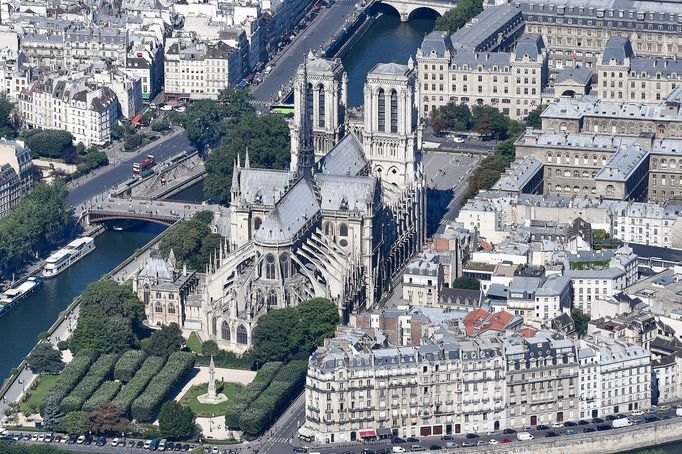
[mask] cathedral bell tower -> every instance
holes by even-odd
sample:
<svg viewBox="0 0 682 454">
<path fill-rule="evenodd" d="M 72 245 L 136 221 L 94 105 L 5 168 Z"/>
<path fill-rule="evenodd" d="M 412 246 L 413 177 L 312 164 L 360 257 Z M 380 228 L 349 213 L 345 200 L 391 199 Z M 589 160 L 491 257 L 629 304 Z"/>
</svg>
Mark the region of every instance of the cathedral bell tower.
<svg viewBox="0 0 682 454">
<path fill-rule="evenodd" d="M 318 57 L 311 51 L 308 55 L 305 62 L 298 68 L 294 90 L 294 103 L 296 112 L 291 129 L 291 145 L 292 155 L 298 153 L 300 131 L 303 125 L 303 118 L 299 113 L 307 108 L 315 161 L 326 155 L 329 150 L 345 136 L 345 113 L 347 102 L 347 77 L 340 59 L 330 60 Z"/>
<path fill-rule="evenodd" d="M 315 160 L 315 156 L 313 146 L 311 116 L 311 99 L 313 94 L 310 85 L 307 81 L 307 67 L 310 55 L 305 58 L 303 63 L 298 70 L 294 87 L 294 102 L 295 116 L 293 124 L 290 127 L 290 132 L 292 144 L 291 149 L 291 159 L 290 170 L 298 175 L 308 178 L 312 177 Z"/>
<path fill-rule="evenodd" d="M 392 63 L 376 65 L 368 74 L 364 90 L 364 119 L 363 142 L 365 154 L 371 162 L 372 172 L 386 184 L 394 185 L 398 190 L 402 190 L 415 182 L 416 165 L 420 160 L 420 152 L 418 116 L 415 103 L 416 73 L 411 57 L 407 65 Z"/>
</svg>

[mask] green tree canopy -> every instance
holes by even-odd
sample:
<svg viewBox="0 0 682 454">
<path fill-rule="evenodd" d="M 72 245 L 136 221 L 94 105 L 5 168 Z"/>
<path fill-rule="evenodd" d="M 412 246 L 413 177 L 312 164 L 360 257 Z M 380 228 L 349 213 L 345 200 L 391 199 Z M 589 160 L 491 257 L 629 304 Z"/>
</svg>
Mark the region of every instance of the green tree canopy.
<svg viewBox="0 0 682 454">
<path fill-rule="evenodd" d="M 87 412 L 81 411 L 74 411 L 66 414 L 61 418 L 59 420 L 54 429 L 56 431 L 73 435 L 79 435 L 86 434 L 90 430 L 89 415 Z"/>
<path fill-rule="evenodd" d="M 184 342 L 180 328 L 176 323 L 170 323 L 169 325 L 165 325 L 159 330 L 154 331 L 150 337 L 142 341 L 142 350 L 149 356 L 158 356 L 165 357 L 178 350 L 181 348 Z"/>
<path fill-rule="evenodd" d="M 460 0 L 455 8 L 448 11 L 436 20 L 435 30 L 444 31 L 449 33 L 453 33 L 462 27 L 473 18 L 481 12 L 483 11 L 483 0 Z"/>
<path fill-rule="evenodd" d="M 34 184 L 30 193 L 4 217 L 0 221 L 0 273 L 7 276 L 24 264 L 38 256 L 48 253 L 58 244 L 63 241 L 74 222 L 69 212 L 69 205 L 67 200 L 68 192 L 65 185 L 60 179 L 50 184 L 40 183 Z"/>
<path fill-rule="evenodd" d="M 194 434 L 196 424 L 195 416 L 191 408 L 181 405 L 173 400 L 169 400 L 162 405 L 158 418 L 159 422 L 159 428 L 162 436 L 171 439 L 183 439 L 188 438 Z"/>
<path fill-rule="evenodd" d="M 50 342 L 44 341 L 38 344 L 29 355 L 28 360 L 28 364 L 33 373 L 40 374 L 44 373 L 49 374 L 57 374 L 64 368 L 64 364 L 62 360 L 62 353 L 58 350 L 54 348 Z"/>
<path fill-rule="evenodd" d="M 172 248 L 175 257 L 179 264 L 185 264 L 188 268 L 201 271 L 210 260 L 211 254 L 215 254 L 219 249 L 222 242 L 222 238 L 219 234 L 211 233 L 209 226 L 214 215 L 210 212 L 206 211 L 195 214 L 193 218 L 189 220 L 183 220 L 173 226 L 162 239 L 159 246 L 159 251 L 163 257 L 168 257 Z"/>
<path fill-rule="evenodd" d="M 253 359 L 260 364 L 271 361 L 281 361 L 285 362 L 295 357 L 307 358 L 322 342 L 325 338 L 333 335 L 337 326 L 340 322 L 338 310 L 335 304 L 324 298 L 316 298 L 299 304 L 296 308 L 275 309 L 261 316 L 253 332 Z"/>
<path fill-rule="evenodd" d="M 144 305 L 132 291 L 130 287 L 121 285 L 109 279 L 93 282 L 88 286 L 81 296 L 80 316 L 107 317 L 119 315 L 135 321 L 140 321 L 145 318 Z"/>
<path fill-rule="evenodd" d="M 75 351 L 92 350 L 101 353 L 121 353 L 139 346 L 139 341 L 133 327 L 131 319 L 122 316 L 102 317 L 87 315 L 86 316 L 80 315 L 77 325 L 69 341 L 71 349 Z"/>
<path fill-rule="evenodd" d="M 474 290 L 480 290 L 480 281 L 474 278 L 468 277 L 459 277 L 453 282 L 452 287 L 454 288 Z"/>
<path fill-rule="evenodd" d="M 16 126 L 12 120 L 12 113 L 14 106 L 7 98 L 5 94 L 0 97 L 0 136 L 8 139 L 12 139 L 16 137 Z"/>
<path fill-rule="evenodd" d="M 573 319 L 575 327 L 575 331 L 578 337 L 583 337 L 587 332 L 588 328 L 588 324 L 590 320 L 590 316 L 582 311 L 579 307 L 574 307 L 571 311 L 571 318 Z"/>
<path fill-rule="evenodd" d="M 74 138 L 70 132 L 64 130 L 52 129 L 41 129 L 27 132 L 24 136 L 26 146 L 30 149 L 33 154 L 43 157 L 54 158 L 64 158 L 64 155 L 67 150 L 74 150 L 73 142 Z"/>
<path fill-rule="evenodd" d="M 62 416 L 59 410 L 58 402 L 53 395 L 48 394 L 46 398 L 44 409 L 42 413 L 43 417 L 43 426 L 48 430 L 52 430 L 58 422 Z"/>
<path fill-rule="evenodd" d="M 535 109 L 531 111 L 525 119 L 526 126 L 538 129 L 542 127 L 542 123 L 541 114 L 544 110 L 546 106 L 540 105 Z"/>
</svg>

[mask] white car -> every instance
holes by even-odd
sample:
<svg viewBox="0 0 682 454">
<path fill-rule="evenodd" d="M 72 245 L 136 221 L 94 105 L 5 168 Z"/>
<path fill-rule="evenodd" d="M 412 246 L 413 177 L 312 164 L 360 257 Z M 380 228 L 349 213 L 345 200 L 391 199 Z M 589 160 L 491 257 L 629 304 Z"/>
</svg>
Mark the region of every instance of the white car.
<svg viewBox="0 0 682 454">
<path fill-rule="evenodd" d="M 77 444 L 83 444 L 85 440 L 85 436 L 83 435 L 82 435 L 78 437 L 76 441 Z"/>
<path fill-rule="evenodd" d="M 645 413 L 641 410 L 635 410 L 630 413 L 634 416 L 640 416 L 644 414 Z"/>
<path fill-rule="evenodd" d="M 111 442 L 111 446 L 116 447 L 117 447 L 119 443 L 119 439 L 118 438 L 114 438 Z"/>
<path fill-rule="evenodd" d="M 45 434 L 42 434 L 38 436 L 37 441 L 40 442 L 44 442 L 45 438 Z"/>
<path fill-rule="evenodd" d="M 488 445 L 495 445 L 499 444 L 499 441 L 496 439 L 490 439 L 488 443 L 490 444 Z"/>
<path fill-rule="evenodd" d="M 406 449 L 400 446 L 393 446 L 391 451 L 394 453 L 405 453 L 406 451 Z"/>
<path fill-rule="evenodd" d="M 144 443 L 144 449 L 150 449 L 151 443 L 151 441 L 150 440 L 146 440 Z"/>
<path fill-rule="evenodd" d="M 551 427 L 554 428 L 562 428 L 563 426 L 563 424 L 559 422 L 554 422 Z"/>
<path fill-rule="evenodd" d="M 465 141 L 465 139 L 461 137 L 457 136 L 453 138 L 453 142 L 456 143 L 464 143 Z"/>
</svg>

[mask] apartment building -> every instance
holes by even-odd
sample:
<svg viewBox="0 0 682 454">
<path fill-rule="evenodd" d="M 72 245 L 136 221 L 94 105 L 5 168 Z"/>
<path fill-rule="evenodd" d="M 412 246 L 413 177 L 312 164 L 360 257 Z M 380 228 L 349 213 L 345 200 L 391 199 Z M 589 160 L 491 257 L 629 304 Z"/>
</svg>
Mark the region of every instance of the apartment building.
<svg viewBox="0 0 682 454">
<path fill-rule="evenodd" d="M 492 306 L 497 309 L 502 307 L 516 315 L 522 316 L 526 322 L 538 326 L 551 320 L 558 316 L 563 312 L 569 310 L 571 302 L 571 280 L 565 276 L 555 275 L 523 276 L 519 275 L 513 277 L 509 285 L 507 301 L 495 301 Z"/>
<path fill-rule="evenodd" d="M 232 47 L 220 40 L 211 42 L 198 41 L 192 38 L 179 37 L 167 39 L 164 62 L 165 100 L 192 99 L 216 99 L 220 90 L 238 84 L 241 78 L 241 73 L 239 53 Z"/>
<path fill-rule="evenodd" d="M 41 77 L 27 90 L 20 95 L 19 108 L 22 119 L 28 128 L 60 129 L 70 132 L 74 137 L 75 144 L 81 142 L 87 147 L 93 145 L 103 145 L 111 139 L 111 131 L 118 117 L 118 102 L 114 91 L 105 86 L 99 86 L 82 73 L 64 76 L 54 72 Z"/>
<path fill-rule="evenodd" d="M 576 3 L 569 0 L 514 0 L 511 4 L 521 10 L 525 24 L 525 32 L 540 34 L 545 37 L 549 55 L 549 67 L 559 69 L 580 64 L 589 68 L 593 68 L 602 50 L 610 38 L 615 36 L 629 38 L 635 47 L 634 51 L 639 55 L 654 57 L 665 57 L 682 54 L 682 41 L 679 37 L 682 30 L 682 7 L 674 3 L 663 3 L 653 0 L 591 1 Z"/>
<path fill-rule="evenodd" d="M 22 197 L 29 192 L 32 182 L 32 170 L 33 166 L 30 151 L 21 140 L 15 141 L 3 139 L 0 140 L 0 218 L 4 217 L 12 207 L 19 203 Z"/>
<path fill-rule="evenodd" d="M 142 107 L 142 87 L 140 78 L 116 67 L 108 67 L 100 63 L 91 66 L 86 73 L 98 86 L 107 87 L 113 91 L 117 99 L 121 117 L 128 119 L 132 119 Z"/>
<path fill-rule="evenodd" d="M 446 313 L 433 314 L 428 321 L 420 344 L 405 346 L 387 344 L 381 331 L 340 327 L 335 338 L 328 340 L 312 354 L 309 363 L 305 394 L 306 418 L 300 432 L 320 443 L 330 443 L 369 440 L 379 437 L 435 436 L 460 433 L 484 433 L 514 427 L 577 420 L 588 415 L 600 416 L 649 406 L 650 362 L 647 350 L 620 342 L 599 338 L 577 341 L 552 332 L 531 330 L 489 332 L 484 335 L 469 329 L 467 322 L 453 318 Z"/>
<path fill-rule="evenodd" d="M 88 66 L 101 60 L 109 62 L 118 66 L 125 67 L 129 48 L 129 35 L 128 30 L 114 27 L 103 27 L 81 24 L 73 24 L 63 32 L 63 62 L 61 67 L 71 70 L 83 70 Z"/>
<path fill-rule="evenodd" d="M 126 66 L 121 69 L 132 76 L 140 79 L 142 96 L 143 100 L 148 100 L 152 99 L 159 93 L 164 82 L 164 50 L 163 43 L 145 36 L 138 36 L 134 34 L 131 37 L 131 48 L 126 59 Z"/>
<path fill-rule="evenodd" d="M 540 35 L 523 35 L 518 41 L 511 52 L 476 50 L 489 47 L 480 44 L 468 46 L 462 43 L 457 34 L 450 36 L 443 32 L 433 32 L 426 36 L 417 52 L 417 63 L 419 79 L 419 108 L 421 116 L 426 116 L 430 112 L 450 102 L 472 106 L 481 105 L 488 105 L 496 107 L 514 119 L 522 119 L 542 103 L 542 92 L 548 82 L 547 56 L 543 39 Z M 485 36 L 498 36 L 498 24 L 502 19 L 491 22 L 480 21 L 471 28 L 486 28 L 476 31 Z M 513 15 L 514 11 L 506 9 L 499 12 L 507 15 L 502 17 L 512 23 L 518 16 Z M 487 14 L 488 8 L 481 15 Z"/>
<path fill-rule="evenodd" d="M 438 255 L 431 252 L 424 252 L 418 257 L 409 263 L 406 267 L 403 275 L 402 298 L 406 301 L 415 306 L 436 306 L 439 300 L 441 291 L 444 284 L 444 275 Z"/>
</svg>

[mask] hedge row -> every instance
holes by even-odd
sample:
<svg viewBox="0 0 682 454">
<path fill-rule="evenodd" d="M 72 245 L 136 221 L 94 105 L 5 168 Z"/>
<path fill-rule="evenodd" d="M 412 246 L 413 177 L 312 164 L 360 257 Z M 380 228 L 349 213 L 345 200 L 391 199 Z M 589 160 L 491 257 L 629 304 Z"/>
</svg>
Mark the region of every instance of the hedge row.
<svg viewBox="0 0 682 454">
<path fill-rule="evenodd" d="M 92 366 L 89 371 L 76 387 L 60 403 L 59 408 L 61 412 L 65 413 L 80 410 L 83 405 L 97 390 L 104 381 L 112 376 L 113 369 L 118 359 L 118 354 L 113 353 L 100 356 Z"/>
<path fill-rule="evenodd" d="M 149 356 L 144 362 L 140 368 L 131 380 L 121 388 L 120 392 L 116 396 L 112 402 L 126 413 L 128 413 L 133 402 L 143 391 L 151 380 L 162 368 L 166 359 L 155 356 Z"/>
<path fill-rule="evenodd" d="M 96 353 L 92 351 L 84 351 L 86 350 L 77 353 L 69 364 L 68 363 L 53 385 L 43 397 L 40 406 L 41 415 L 43 412 L 45 403 L 50 396 L 54 398 L 58 404 L 76 387 L 79 382 L 86 374 L 97 357 Z"/>
<path fill-rule="evenodd" d="M 241 417 L 240 424 L 245 435 L 255 437 L 262 434 L 288 406 L 291 401 L 298 395 L 304 386 L 308 365 L 307 361 L 292 361 L 282 367 L 266 390 L 262 392 L 254 402 L 249 406 Z"/>
<path fill-rule="evenodd" d="M 154 377 L 141 395 L 134 400 L 131 409 L 131 416 L 139 422 L 151 422 L 155 420 L 159 410 L 164 401 L 167 400 L 170 394 L 184 378 L 186 374 L 193 369 L 195 361 L 195 354 L 188 352 L 177 351 L 171 354 L 166 364 L 160 372 Z"/>
<path fill-rule="evenodd" d="M 114 370 L 114 378 L 124 383 L 129 382 L 137 372 L 144 361 L 146 356 L 142 350 L 127 350 L 120 358 L 116 364 Z"/>
<path fill-rule="evenodd" d="M 233 430 L 239 430 L 241 426 L 241 417 L 247 409 L 270 384 L 282 366 L 282 362 L 269 362 L 262 366 L 253 381 L 246 386 L 235 398 L 229 401 L 225 416 L 226 426 Z"/>
<path fill-rule="evenodd" d="M 105 402 L 113 400 L 121 387 L 121 382 L 117 381 L 104 381 L 94 394 L 83 404 L 82 409 L 84 411 L 89 412 L 95 409 Z"/>
</svg>

